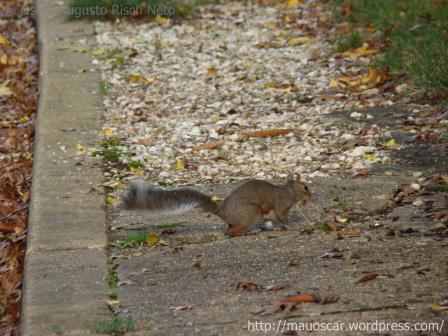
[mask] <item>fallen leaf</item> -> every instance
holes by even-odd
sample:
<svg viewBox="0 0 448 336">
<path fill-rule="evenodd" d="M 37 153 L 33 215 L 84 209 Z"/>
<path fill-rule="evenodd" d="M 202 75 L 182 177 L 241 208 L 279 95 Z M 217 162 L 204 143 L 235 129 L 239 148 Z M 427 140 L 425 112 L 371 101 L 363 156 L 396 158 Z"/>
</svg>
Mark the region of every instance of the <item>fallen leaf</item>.
<svg viewBox="0 0 448 336">
<path fill-rule="evenodd" d="M 391 148 L 395 147 L 396 143 L 395 139 L 391 139 L 387 141 L 384 145 L 384 146 L 388 148 Z"/>
<path fill-rule="evenodd" d="M 317 297 L 313 295 L 303 294 L 298 294 L 296 295 L 289 295 L 284 297 L 280 299 L 281 302 L 290 303 L 298 303 L 313 302 L 317 302 L 319 301 Z"/>
<path fill-rule="evenodd" d="M 352 178 L 363 177 L 368 177 L 369 171 L 368 169 L 360 169 L 358 170 L 352 174 Z"/>
<path fill-rule="evenodd" d="M 157 245 L 159 241 L 159 239 L 157 233 L 153 232 L 149 232 L 147 235 L 146 240 L 147 244 L 151 247 L 153 247 Z"/>
<path fill-rule="evenodd" d="M 118 199 L 113 196 L 109 195 L 106 199 L 106 203 L 113 206 L 117 204 L 118 203 Z"/>
<path fill-rule="evenodd" d="M 120 307 L 120 301 L 118 300 L 107 300 L 106 302 L 108 306 L 111 310 L 114 310 Z"/>
<path fill-rule="evenodd" d="M 157 15 L 154 19 L 157 23 L 161 25 L 165 25 L 169 23 L 169 19 L 166 18 L 159 15 Z"/>
<path fill-rule="evenodd" d="M 364 44 L 360 47 L 356 48 L 356 49 L 351 51 L 347 51 L 342 54 L 344 56 L 349 57 L 352 59 L 356 59 L 360 57 L 363 57 L 372 55 L 377 53 L 378 51 L 377 49 L 369 48 L 369 44 L 367 43 L 362 43 Z"/>
<path fill-rule="evenodd" d="M 204 144 L 194 147 L 193 146 L 193 150 L 197 151 L 206 150 L 210 150 L 215 149 L 223 145 L 225 143 L 221 141 L 220 142 L 208 143 Z"/>
<path fill-rule="evenodd" d="M 0 58 L 0 63 L 4 65 L 6 65 L 8 62 L 8 56 L 5 54 L 3 54 Z"/>
<path fill-rule="evenodd" d="M 302 4 L 301 1 L 297 0 L 288 0 L 287 6 L 290 8 L 298 7 L 298 6 Z"/>
<path fill-rule="evenodd" d="M 139 74 L 131 74 L 128 79 L 128 82 L 131 83 L 136 83 L 149 84 L 151 83 L 146 76 Z"/>
<path fill-rule="evenodd" d="M 180 306 L 170 306 L 169 308 L 170 310 L 175 312 L 185 310 L 189 310 L 193 309 L 193 306 L 191 305 L 184 305 Z"/>
<path fill-rule="evenodd" d="M 339 238 L 343 238 L 348 237 L 346 238 L 356 237 L 360 237 L 361 235 L 361 230 L 348 230 L 342 229 L 344 230 L 337 231 L 337 235 Z"/>
<path fill-rule="evenodd" d="M 207 73 L 210 75 L 215 74 L 217 71 L 218 70 L 214 67 L 210 67 L 207 69 Z"/>
<path fill-rule="evenodd" d="M 360 283 L 364 283 L 375 279 L 379 276 L 379 274 L 372 272 L 370 272 L 354 283 L 356 283 L 356 284 Z"/>
<path fill-rule="evenodd" d="M 435 312 L 446 311 L 448 311 L 448 305 L 442 305 L 444 306 L 437 304 L 430 304 L 430 309 Z"/>
<path fill-rule="evenodd" d="M 176 163 L 176 169 L 179 170 L 184 170 L 185 168 L 185 164 L 183 160 L 177 160 Z"/>
<path fill-rule="evenodd" d="M 388 78 L 387 77 L 383 72 L 382 72 L 377 69 L 373 68 L 369 68 L 367 75 L 361 77 L 361 83 L 373 87 L 379 84 Z"/>
<path fill-rule="evenodd" d="M 244 135 L 250 137 L 271 137 L 273 136 L 284 135 L 289 133 L 294 130 L 290 129 L 271 129 L 271 130 L 251 131 L 246 131 L 241 133 Z"/>
<path fill-rule="evenodd" d="M 7 97 L 12 95 L 12 91 L 10 90 L 8 86 L 10 82 L 11 81 L 7 80 L 0 84 L 0 96 L 4 96 Z"/>
<path fill-rule="evenodd" d="M 266 286 L 260 285 L 250 282 L 239 282 L 235 285 L 233 285 L 236 289 L 240 289 L 240 290 L 252 292 L 255 291 L 261 292 L 272 291 L 277 291 L 285 288 L 284 286 L 280 285 L 272 285 Z"/>
<path fill-rule="evenodd" d="M 138 175 L 142 175 L 144 174 L 144 170 L 138 168 L 130 167 L 129 170 L 132 173 Z"/>
<path fill-rule="evenodd" d="M 103 129 L 101 132 L 101 134 L 107 136 L 111 136 L 113 133 L 113 129 L 111 128 L 105 128 L 107 129 Z"/>
<path fill-rule="evenodd" d="M 0 34 L 0 45 L 5 45 L 9 43 L 9 41 Z"/>
<path fill-rule="evenodd" d="M 287 44 L 290 46 L 297 46 L 302 45 L 304 44 L 313 42 L 314 39 L 310 37 L 306 37 L 306 36 L 304 37 L 293 38 L 289 40 L 288 40 Z"/>
</svg>

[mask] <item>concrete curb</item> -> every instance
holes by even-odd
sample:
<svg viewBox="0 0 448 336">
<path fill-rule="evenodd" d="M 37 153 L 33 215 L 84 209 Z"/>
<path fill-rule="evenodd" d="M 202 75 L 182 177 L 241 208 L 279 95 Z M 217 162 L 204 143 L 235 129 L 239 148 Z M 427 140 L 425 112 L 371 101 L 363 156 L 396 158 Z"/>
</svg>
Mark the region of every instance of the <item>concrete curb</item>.
<svg viewBox="0 0 448 336">
<path fill-rule="evenodd" d="M 107 310 L 105 303 L 107 287 L 105 283 L 106 267 L 106 229 L 103 196 L 88 192 L 91 187 L 102 182 L 101 168 L 90 164 L 76 165 L 77 144 L 94 147 L 102 113 L 102 99 L 99 92 L 100 73 L 91 70 L 91 60 L 88 55 L 77 51 L 80 38 L 94 43 L 93 25 L 85 21 L 68 21 L 65 12 L 68 2 L 63 6 L 50 0 L 35 1 L 39 37 L 40 71 L 40 96 L 38 112 L 32 191 L 24 275 L 24 285 L 21 335 L 51 335 L 54 330 L 61 330 L 64 335 L 87 335 L 92 322 Z"/>
</svg>

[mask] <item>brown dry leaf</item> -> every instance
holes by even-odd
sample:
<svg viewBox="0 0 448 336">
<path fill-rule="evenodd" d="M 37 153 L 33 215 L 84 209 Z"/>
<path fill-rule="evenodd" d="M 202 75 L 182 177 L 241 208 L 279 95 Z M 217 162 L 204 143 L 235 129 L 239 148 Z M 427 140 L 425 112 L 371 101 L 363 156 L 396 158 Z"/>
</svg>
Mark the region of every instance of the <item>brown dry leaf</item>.
<svg viewBox="0 0 448 336">
<path fill-rule="evenodd" d="M 238 282 L 234 287 L 241 290 L 246 291 L 252 292 L 255 291 L 261 292 L 272 291 L 277 291 L 282 289 L 286 287 L 279 285 L 267 285 L 269 286 L 260 285 L 250 282 Z"/>
<path fill-rule="evenodd" d="M 355 172 L 352 174 L 352 178 L 363 177 L 368 177 L 369 173 L 369 170 L 365 168 L 366 169 L 360 169 Z"/>
<path fill-rule="evenodd" d="M 295 92 L 299 90 L 301 86 L 300 84 L 281 84 L 274 82 L 265 83 L 263 87 L 266 89 L 273 89 L 280 90 L 284 92 Z"/>
<path fill-rule="evenodd" d="M 206 150 L 210 150 L 215 149 L 223 145 L 225 143 L 221 141 L 219 142 L 208 143 L 193 147 L 193 150 L 197 151 Z"/>
<path fill-rule="evenodd" d="M 342 54 L 344 56 L 349 57 L 352 59 L 356 59 L 360 57 L 363 57 L 372 55 L 378 53 L 378 49 L 370 48 L 368 43 L 362 43 L 364 44 L 360 47 L 356 48 L 356 49 L 351 51 L 347 51 Z"/>
<path fill-rule="evenodd" d="M 176 312 L 185 310 L 189 310 L 193 309 L 193 306 L 191 305 L 183 305 L 179 306 L 171 306 L 168 308 L 172 311 Z"/>
<path fill-rule="evenodd" d="M 214 67 L 210 67 L 207 69 L 207 73 L 210 75 L 212 75 L 216 73 L 217 71 L 218 70 Z"/>
<path fill-rule="evenodd" d="M 241 133 L 244 135 L 250 137 L 270 137 L 274 136 L 285 135 L 294 130 L 292 129 L 271 129 L 271 130 L 251 131 L 246 131 Z"/>
<path fill-rule="evenodd" d="M 337 236 L 340 238 L 344 238 L 359 237 L 361 236 L 361 230 L 357 229 L 358 230 L 348 230 L 344 229 L 337 232 Z"/>
<path fill-rule="evenodd" d="M 304 294 L 298 294 L 296 295 L 289 295 L 284 297 L 279 300 L 282 302 L 287 303 L 291 303 L 298 304 L 296 303 L 315 302 L 319 302 L 319 300 L 316 296 L 312 295 Z"/>
<path fill-rule="evenodd" d="M 357 281 L 355 282 L 356 284 L 360 283 L 364 283 L 375 279 L 380 275 L 378 273 L 370 272 L 361 278 Z"/>
<path fill-rule="evenodd" d="M 326 252 L 318 258 L 326 259 L 335 258 L 335 259 L 339 259 L 343 258 L 343 253 L 341 251 L 333 250 L 334 251 Z"/>
<path fill-rule="evenodd" d="M 302 5 L 302 2 L 298 0 L 288 0 L 287 6 L 290 8 L 294 8 L 299 6 Z"/>
<path fill-rule="evenodd" d="M 385 73 L 377 69 L 373 68 L 369 68 L 367 75 L 361 77 L 361 83 L 370 87 L 374 87 L 378 85 L 384 81 L 388 78 Z"/>
</svg>

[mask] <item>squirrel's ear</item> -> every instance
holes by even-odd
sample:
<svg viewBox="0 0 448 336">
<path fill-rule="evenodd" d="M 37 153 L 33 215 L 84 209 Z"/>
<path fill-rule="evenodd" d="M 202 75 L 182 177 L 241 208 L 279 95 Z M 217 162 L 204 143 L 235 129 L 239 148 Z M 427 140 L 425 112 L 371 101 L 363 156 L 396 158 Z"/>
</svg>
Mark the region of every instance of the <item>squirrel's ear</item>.
<svg viewBox="0 0 448 336">
<path fill-rule="evenodd" d="M 289 173 L 287 177 L 287 180 L 290 181 L 294 181 L 295 179 L 293 174 Z"/>
<path fill-rule="evenodd" d="M 295 179 L 296 181 L 300 181 L 301 179 L 301 178 L 300 174 L 296 174 Z"/>
</svg>

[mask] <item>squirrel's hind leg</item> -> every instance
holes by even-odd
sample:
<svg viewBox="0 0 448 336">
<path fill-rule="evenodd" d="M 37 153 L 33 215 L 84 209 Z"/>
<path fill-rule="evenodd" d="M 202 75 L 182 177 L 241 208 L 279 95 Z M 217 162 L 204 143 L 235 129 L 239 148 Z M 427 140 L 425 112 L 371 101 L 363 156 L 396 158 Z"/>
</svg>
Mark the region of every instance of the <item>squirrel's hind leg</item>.
<svg viewBox="0 0 448 336">
<path fill-rule="evenodd" d="M 224 218 L 228 225 L 227 232 L 230 236 L 239 236 L 247 234 L 251 229 L 251 228 L 255 226 L 261 217 L 261 213 L 258 208 L 254 207 L 248 207 L 244 209 L 244 212 L 237 213 L 233 213 L 229 215 Z"/>
</svg>

